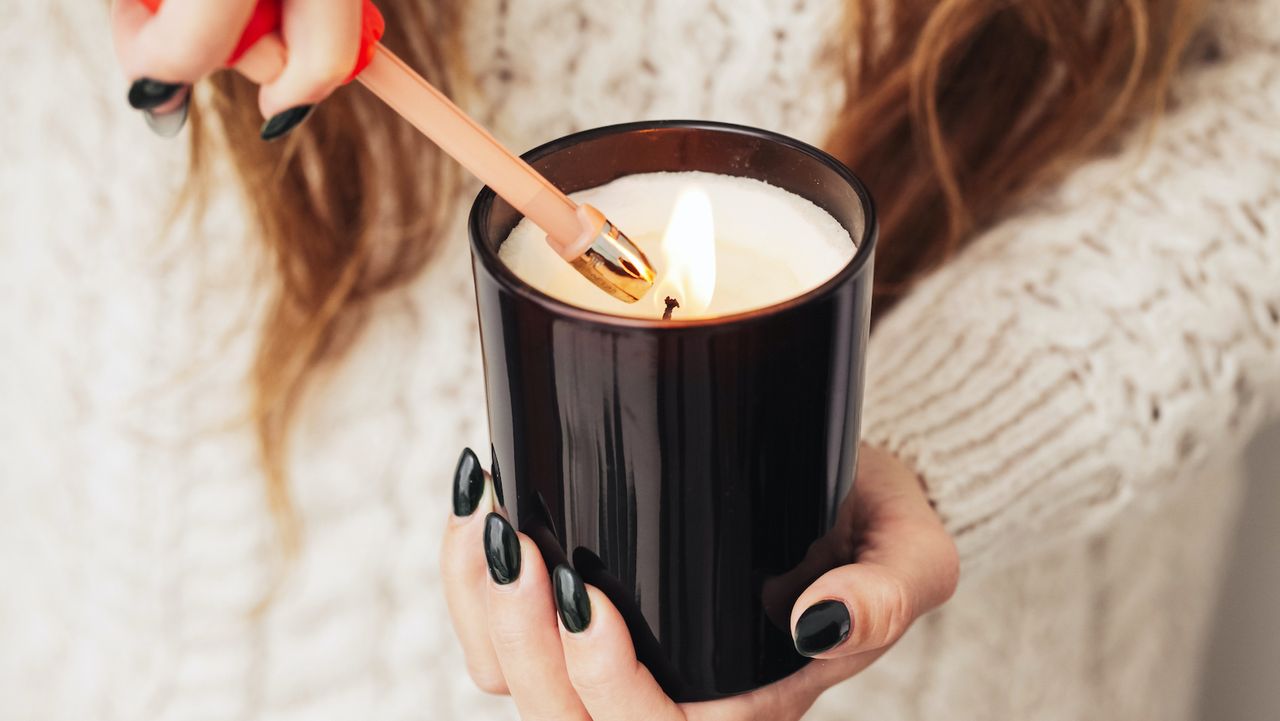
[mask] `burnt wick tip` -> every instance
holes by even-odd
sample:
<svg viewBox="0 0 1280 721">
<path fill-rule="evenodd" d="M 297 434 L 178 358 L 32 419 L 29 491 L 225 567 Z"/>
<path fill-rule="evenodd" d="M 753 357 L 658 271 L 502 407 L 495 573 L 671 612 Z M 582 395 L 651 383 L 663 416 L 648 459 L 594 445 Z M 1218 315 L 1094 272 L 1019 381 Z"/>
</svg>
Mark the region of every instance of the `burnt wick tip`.
<svg viewBox="0 0 1280 721">
<path fill-rule="evenodd" d="M 678 300 L 669 296 L 665 298 L 665 310 L 662 319 L 665 320 L 670 320 L 674 309 L 680 307 L 680 304 Z"/>
</svg>

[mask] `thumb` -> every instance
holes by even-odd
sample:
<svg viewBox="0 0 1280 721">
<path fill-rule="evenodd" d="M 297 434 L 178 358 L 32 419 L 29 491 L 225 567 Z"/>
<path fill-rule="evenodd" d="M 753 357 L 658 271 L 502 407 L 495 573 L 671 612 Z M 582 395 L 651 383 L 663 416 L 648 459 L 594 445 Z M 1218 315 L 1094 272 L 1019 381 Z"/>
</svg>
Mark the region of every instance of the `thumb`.
<svg viewBox="0 0 1280 721">
<path fill-rule="evenodd" d="M 956 545 L 929 504 L 916 475 L 890 455 L 871 447 L 864 447 L 851 508 L 857 517 L 857 562 L 828 571 L 801 594 L 792 608 L 791 627 L 798 652 L 818 658 L 837 658 L 888 647 L 896 642 L 918 616 L 944 603 L 955 590 L 960 571 Z"/>
<path fill-rule="evenodd" d="M 916 618 L 946 601 L 955 590 L 958 577 L 958 560 L 955 545 L 940 523 L 933 519 L 910 518 L 902 514 L 885 514 L 864 532 L 864 546 L 857 563 L 839 567 L 824 574 L 800 595 L 792 609 L 791 624 L 797 650 L 804 655 L 823 658 L 835 658 L 888 647 L 897 641 Z"/>
<path fill-rule="evenodd" d="M 921 611 L 918 600 L 907 584 L 888 568 L 871 564 L 851 564 L 826 573 L 804 592 L 793 607 L 791 624 L 796 648 L 803 655 L 822 658 L 835 658 L 886 647 L 897 641 Z"/>
</svg>

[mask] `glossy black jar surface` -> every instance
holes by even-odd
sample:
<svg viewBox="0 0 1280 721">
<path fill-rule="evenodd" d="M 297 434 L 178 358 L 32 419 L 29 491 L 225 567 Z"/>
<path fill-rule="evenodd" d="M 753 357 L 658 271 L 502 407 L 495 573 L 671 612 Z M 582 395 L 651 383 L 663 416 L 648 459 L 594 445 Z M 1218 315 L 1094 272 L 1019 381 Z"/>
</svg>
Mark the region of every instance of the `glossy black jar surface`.
<svg viewBox="0 0 1280 721">
<path fill-rule="evenodd" d="M 499 259 L 496 251 L 522 216 L 486 188 L 477 196 L 469 220 L 495 468 L 510 519 L 537 542 L 550 567 L 566 561 L 609 596 L 626 617 L 640 658 L 677 701 L 711 699 L 752 689 L 790 674 L 807 660 L 794 650 L 789 630 L 791 606 L 803 587 L 842 558 L 816 553 L 802 566 L 808 548 L 828 533 L 855 474 L 876 225 L 870 195 L 849 170 L 828 155 L 795 140 L 753 128 L 706 122 L 659 121 L 607 127 L 571 135 L 530 151 L 523 157 L 566 192 L 591 188 L 634 173 L 698 170 L 760 179 L 807 198 L 841 222 L 858 246 L 852 261 L 820 287 L 776 306 L 720 318 L 675 322 L 615 317 L 567 305 L 522 283 Z"/>
</svg>

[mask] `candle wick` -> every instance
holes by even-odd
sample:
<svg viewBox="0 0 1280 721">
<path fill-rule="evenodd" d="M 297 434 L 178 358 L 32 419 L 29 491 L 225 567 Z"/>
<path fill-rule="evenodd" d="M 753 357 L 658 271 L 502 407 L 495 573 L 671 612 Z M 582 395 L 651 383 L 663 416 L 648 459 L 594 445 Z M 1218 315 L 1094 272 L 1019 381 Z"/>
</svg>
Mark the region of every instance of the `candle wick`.
<svg viewBox="0 0 1280 721">
<path fill-rule="evenodd" d="M 674 309 L 680 307 L 680 304 L 678 300 L 669 296 L 665 298 L 665 303 L 666 307 L 662 317 L 663 320 L 670 320 Z"/>
</svg>

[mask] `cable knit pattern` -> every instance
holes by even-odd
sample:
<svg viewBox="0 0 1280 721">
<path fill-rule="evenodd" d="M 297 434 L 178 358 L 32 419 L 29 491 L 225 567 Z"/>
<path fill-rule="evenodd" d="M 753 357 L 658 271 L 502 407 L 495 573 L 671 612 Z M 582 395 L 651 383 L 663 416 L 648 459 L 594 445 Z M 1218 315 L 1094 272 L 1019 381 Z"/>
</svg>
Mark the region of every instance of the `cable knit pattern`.
<svg viewBox="0 0 1280 721">
<path fill-rule="evenodd" d="M 103 3 L 57 0 L 0 5 L 0 60 L 6 68 L 0 180 L 0 502 L 0 718 L 28 721 L 255 719 L 515 719 L 510 702 L 472 688 L 444 610 L 435 568 L 453 461 L 462 445 L 487 446 L 479 348 L 464 236 L 458 223 L 441 257 L 411 287 L 384 298 L 350 357 L 320 378 L 297 428 L 292 477 L 307 544 L 294 566 L 278 565 L 252 433 L 243 422 L 247 372 L 269 275 L 234 191 L 217 194 L 208 217 L 163 223 L 186 165 L 184 144 L 156 140 L 123 102 L 125 82 L 113 68 Z M 966 579 L 952 603 L 923 620 L 873 668 L 823 696 L 810 719 L 1188 719 L 1226 530 L 1238 497 L 1235 453 L 1280 398 L 1280 3 L 1238 0 L 1212 6 L 1221 57 L 1189 72 L 1148 147 L 1137 136 L 1114 157 L 1096 160 L 1004 221 L 915 291 L 876 329 L 871 346 L 865 434 L 915 464 L 963 551 Z M 832 35 L 840 0 L 652 0 L 617 4 L 564 0 L 479 0 L 469 5 L 465 39 L 474 83 L 467 104 L 507 142 L 522 148 L 583 127 L 639 118 L 702 117 L 756 124 L 817 142 L 841 100 Z"/>
<path fill-rule="evenodd" d="M 1143 159 L 1130 152 L 1088 164 L 1051 195 L 997 226 L 960 258 L 918 288 L 881 327 L 868 386 L 866 436 L 916 464 L 971 567 L 1030 551 L 1068 532 L 1100 529 L 1134 501 L 1155 502 L 1175 484 L 1201 471 L 1207 454 L 1238 451 L 1262 418 L 1280 404 L 1280 143 L 1280 69 L 1273 46 L 1237 54 L 1227 66 L 1199 73 L 1185 84 Z"/>
</svg>

